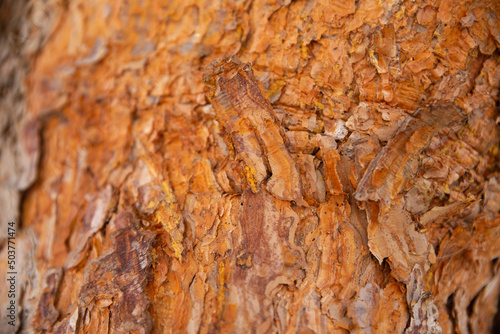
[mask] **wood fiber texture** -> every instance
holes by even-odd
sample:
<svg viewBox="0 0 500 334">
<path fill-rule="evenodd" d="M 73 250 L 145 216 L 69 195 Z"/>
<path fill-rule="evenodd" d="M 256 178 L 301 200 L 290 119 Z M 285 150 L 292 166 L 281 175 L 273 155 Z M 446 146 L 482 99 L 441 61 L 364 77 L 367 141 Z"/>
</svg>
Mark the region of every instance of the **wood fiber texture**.
<svg viewBox="0 0 500 334">
<path fill-rule="evenodd" d="M 19 222 L 18 245 L 22 315 L 18 327 L 21 332 L 87 333 L 492 333 L 500 295 L 500 100 L 500 3 L 496 1 L 421 0 L 261 1 L 158 1 L 34 0 L 24 5 L 18 27 L 5 26 L 17 40 L 0 39 L 2 99 L 0 169 L 0 216 Z M 6 303 L 4 287 L 0 287 L 2 311 Z M 5 242 L 1 239 L 1 259 L 5 262 Z"/>
</svg>

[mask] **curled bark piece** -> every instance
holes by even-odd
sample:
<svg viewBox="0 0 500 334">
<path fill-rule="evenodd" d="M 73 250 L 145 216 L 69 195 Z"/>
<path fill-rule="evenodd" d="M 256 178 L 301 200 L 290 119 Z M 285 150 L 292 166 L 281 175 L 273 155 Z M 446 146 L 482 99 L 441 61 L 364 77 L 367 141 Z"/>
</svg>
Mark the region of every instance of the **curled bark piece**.
<svg viewBox="0 0 500 334">
<path fill-rule="evenodd" d="M 244 64 L 235 56 L 227 56 L 216 60 L 207 66 L 204 76 L 204 82 L 210 90 L 209 97 L 220 121 L 231 142 L 229 146 L 233 145 L 237 157 L 243 160 L 246 165 L 245 175 L 251 188 L 254 193 L 258 192 L 258 187 L 263 181 L 268 171 L 271 175 L 267 180 L 266 189 L 278 199 L 301 202 L 300 176 L 296 165 L 285 146 L 283 131 L 269 101 L 265 97 L 261 83 L 255 78 L 250 63 Z"/>
<path fill-rule="evenodd" d="M 370 200 L 375 201 L 392 199 L 399 193 L 407 180 L 415 174 L 418 162 L 418 156 L 429 144 L 433 136 L 441 129 L 464 121 L 465 117 L 462 113 L 461 109 L 450 103 L 440 103 L 418 110 L 416 116 L 409 116 L 396 135 L 378 154 L 369 165 L 355 193 L 355 198 L 361 201 Z"/>
</svg>

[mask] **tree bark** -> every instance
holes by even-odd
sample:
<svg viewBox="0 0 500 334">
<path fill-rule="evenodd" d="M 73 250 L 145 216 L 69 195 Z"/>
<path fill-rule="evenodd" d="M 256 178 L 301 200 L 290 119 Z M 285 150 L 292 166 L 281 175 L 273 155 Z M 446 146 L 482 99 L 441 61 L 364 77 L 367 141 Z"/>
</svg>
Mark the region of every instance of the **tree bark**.
<svg viewBox="0 0 500 334">
<path fill-rule="evenodd" d="M 16 287 L 17 323 L 9 326 L 5 311 L 11 299 L 2 287 L 2 332 L 121 333 L 487 333 L 500 329 L 495 321 L 500 293 L 500 116 L 499 112 L 500 62 L 500 3 L 493 1 L 293 1 L 78 1 L 34 1 L 2 4 L 2 92 L 1 211 L 3 232 L 10 221 L 16 224 Z M 1 234 L 2 261 L 8 261 L 8 234 Z M 2 281 L 10 277 L 1 268 Z"/>
</svg>

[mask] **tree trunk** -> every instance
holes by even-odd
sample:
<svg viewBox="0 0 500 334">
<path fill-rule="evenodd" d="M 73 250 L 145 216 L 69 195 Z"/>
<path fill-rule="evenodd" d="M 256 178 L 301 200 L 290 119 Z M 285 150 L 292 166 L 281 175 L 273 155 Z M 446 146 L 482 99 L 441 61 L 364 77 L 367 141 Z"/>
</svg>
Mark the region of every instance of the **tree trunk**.
<svg viewBox="0 0 500 334">
<path fill-rule="evenodd" d="M 373 0 L 309 1 L 76 1 L 35 0 L 28 3 L 11 1 L 2 3 L 1 75 L 2 93 L 0 175 L 2 231 L 2 281 L 15 274 L 15 298 L 8 297 L 9 287 L 1 288 L 2 332 L 119 333 L 485 333 L 500 329 L 495 319 L 500 292 L 500 118 L 499 114 L 500 58 L 500 3 L 493 1 L 377 1 Z M 15 270 L 6 270 L 9 251 L 9 221 L 15 226 Z M 7 309 L 14 300 L 17 319 L 12 327 Z"/>
</svg>

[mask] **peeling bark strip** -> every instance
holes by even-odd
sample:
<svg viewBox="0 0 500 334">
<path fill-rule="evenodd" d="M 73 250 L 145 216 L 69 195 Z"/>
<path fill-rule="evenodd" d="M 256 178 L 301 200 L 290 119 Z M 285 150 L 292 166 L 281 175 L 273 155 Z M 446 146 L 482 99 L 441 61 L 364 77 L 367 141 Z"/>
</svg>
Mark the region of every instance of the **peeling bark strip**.
<svg viewBox="0 0 500 334">
<path fill-rule="evenodd" d="M 399 193 L 407 180 L 415 174 L 418 163 L 419 154 L 428 146 L 432 138 L 437 132 L 443 128 L 462 123 L 466 118 L 461 109 L 450 103 L 439 103 L 419 110 L 415 117 L 409 116 L 394 138 L 380 151 L 370 164 L 360 182 L 357 190 L 355 196 L 357 200 L 370 200 L 377 201 L 383 199 L 387 201 L 388 199 L 387 194 L 392 200 Z"/>
<path fill-rule="evenodd" d="M 204 82 L 210 89 L 210 99 L 219 119 L 226 133 L 229 147 L 234 147 L 237 159 L 241 159 L 245 165 L 245 176 L 250 187 L 254 193 L 258 192 L 258 186 L 265 181 L 267 190 L 279 199 L 300 202 L 302 198 L 299 173 L 294 161 L 285 147 L 284 140 L 284 135 L 270 102 L 265 97 L 261 83 L 255 78 L 250 63 L 244 64 L 235 56 L 227 56 L 216 60 L 207 66 L 204 76 Z M 272 175 L 267 178 L 268 173 Z"/>
<path fill-rule="evenodd" d="M 151 245 L 155 236 L 154 232 L 137 230 L 133 226 L 135 220 L 131 213 L 122 213 L 117 218 L 117 225 L 126 227 L 118 230 L 111 235 L 111 242 L 116 246 L 90 263 L 84 273 L 85 278 L 78 295 L 80 312 L 79 319 L 79 327 L 83 332 L 96 333 L 107 333 L 110 325 L 119 333 L 134 331 L 141 333 L 148 333 L 153 325 L 152 320 L 147 311 L 150 303 L 144 291 L 147 281 L 147 274 L 146 269 L 151 265 Z M 102 319 L 108 319 L 110 322 L 101 322 Z"/>
<path fill-rule="evenodd" d="M 50 329 L 54 324 L 59 316 L 59 313 L 55 306 L 56 299 L 59 292 L 61 280 L 63 275 L 61 268 L 55 268 L 47 271 L 43 279 L 42 287 L 42 293 L 37 308 L 35 321 L 37 322 L 36 331 L 45 331 Z"/>
</svg>

